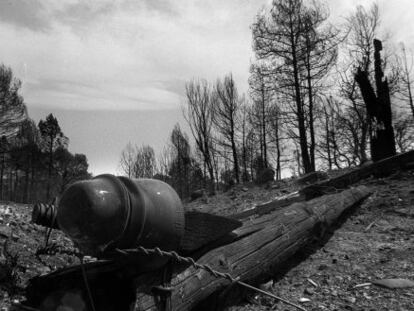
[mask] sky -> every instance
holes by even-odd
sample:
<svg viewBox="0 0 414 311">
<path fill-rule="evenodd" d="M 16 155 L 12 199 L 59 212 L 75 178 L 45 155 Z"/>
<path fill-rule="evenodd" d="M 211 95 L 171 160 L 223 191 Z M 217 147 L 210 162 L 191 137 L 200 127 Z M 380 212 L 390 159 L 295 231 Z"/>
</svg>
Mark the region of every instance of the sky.
<svg viewBox="0 0 414 311">
<path fill-rule="evenodd" d="M 69 150 L 74 153 L 86 153 L 92 174 L 117 173 L 119 158 L 122 150 L 129 141 L 135 144 L 151 144 L 158 153 L 166 143 L 174 124 L 178 122 L 188 131 L 180 109 L 185 102 L 185 83 L 194 78 L 204 78 L 213 82 L 231 71 L 241 92 L 246 92 L 250 64 L 254 57 L 252 52 L 250 27 L 257 13 L 270 4 L 270 0 L 61 0 L 0 0 L 0 62 L 12 68 L 15 74 L 22 82 L 22 91 L 30 116 L 37 122 L 51 112 L 57 117 L 64 133 L 70 140 Z M 379 0 L 384 28 L 389 28 L 395 42 L 404 41 L 408 48 L 414 48 L 414 0 Z M 369 5 L 372 0 L 328 0 L 333 22 L 341 22 L 358 4 Z"/>
</svg>

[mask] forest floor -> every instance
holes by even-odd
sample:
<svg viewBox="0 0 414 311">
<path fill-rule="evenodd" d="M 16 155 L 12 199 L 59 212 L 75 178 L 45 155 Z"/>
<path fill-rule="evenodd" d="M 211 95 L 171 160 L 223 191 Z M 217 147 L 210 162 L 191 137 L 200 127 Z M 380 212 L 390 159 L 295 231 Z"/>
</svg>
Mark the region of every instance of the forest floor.
<svg viewBox="0 0 414 311">
<path fill-rule="evenodd" d="M 370 178 L 360 182 L 373 190 L 373 194 L 361 205 L 357 207 L 325 241 L 320 241 L 308 247 L 295 256 L 272 280 L 261 287 L 308 310 L 377 310 L 381 311 L 390 310 L 414 310 L 414 288 L 390 289 L 370 284 L 375 280 L 394 278 L 414 280 L 414 170 L 398 172 L 387 178 L 381 179 Z M 52 231 L 49 242 L 49 254 L 45 254 L 45 246 L 46 229 L 31 222 L 31 206 L 22 204 L 0 203 L 0 311 L 8 311 L 12 304 L 24 300 L 24 289 L 31 277 L 44 274 L 69 265 L 78 264 L 79 260 L 75 254 L 76 250 L 69 239 L 57 230 Z M 295 181 L 283 181 L 262 187 L 253 184 L 237 186 L 226 192 L 210 197 L 204 197 L 187 204 L 185 208 L 224 215 L 234 214 L 259 204 L 296 190 Z M 294 310 L 296 309 L 261 295 L 250 293 L 239 305 L 230 307 L 227 311 Z M 54 250 L 59 251 L 59 255 L 53 255 Z"/>
</svg>

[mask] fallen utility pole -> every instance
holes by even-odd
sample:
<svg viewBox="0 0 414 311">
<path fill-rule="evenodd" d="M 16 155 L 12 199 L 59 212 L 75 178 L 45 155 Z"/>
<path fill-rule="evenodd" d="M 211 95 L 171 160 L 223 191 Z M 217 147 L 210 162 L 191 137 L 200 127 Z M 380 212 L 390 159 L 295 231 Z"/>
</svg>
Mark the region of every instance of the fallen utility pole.
<svg viewBox="0 0 414 311">
<path fill-rule="evenodd" d="M 333 224 L 343 212 L 359 203 L 370 195 L 371 191 L 365 185 L 335 194 L 328 195 L 306 202 L 296 203 L 288 207 L 254 219 L 245 221 L 242 227 L 238 228 L 233 232 L 240 238 L 234 242 L 209 251 L 196 261 L 201 265 L 207 265 L 213 269 L 222 273 L 229 273 L 233 278 L 243 282 L 256 283 L 263 280 L 280 265 L 314 238 L 315 233 Z M 169 300 L 173 310 L 191 310 L 214 293 L 226 289 L 231 283 L 227 279 L 217 278 L 208 271 L 191 266 L 180 272 L 174 273 L 169 284 Z M 159 310 L 159 297 L 150 294 L 145 290 L 162 284 L 153 283 L 145 277 L 135 279 L 135 284 L 143 284 L 137 290 L 137 296 L 134 310 Z"/>
</svg>

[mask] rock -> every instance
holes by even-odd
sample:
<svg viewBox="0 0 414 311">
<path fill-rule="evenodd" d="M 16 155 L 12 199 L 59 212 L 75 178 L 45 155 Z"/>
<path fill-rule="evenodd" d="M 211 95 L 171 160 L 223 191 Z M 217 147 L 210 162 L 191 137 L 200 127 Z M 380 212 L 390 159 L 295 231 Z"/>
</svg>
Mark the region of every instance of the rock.
<svg viewBox="0 0 414 311">
<path fill-rule="evenodd" d="M 11 236 L 12 230 L 9 226 L 1 225 L 0 226 L 0 237 L 7 238 L 9 238 Z"/>
<path fill-rule="evenodd" d="M 267 291 L 271 291 L 273 284 L 273 280 L 271 280 L 266 283 L 260 284 L 259 288 L 262 290 Z"/>
<path fill-rule="evenodd" d="M 321 264 L 318 268 L 318 270 L 322 271 L 328 269 L 328 266 L 325 264 Z"/>
<path fill-rule="evenodd" d="M 309 287 L 305 289 L 304 292 L 305 294 L 309 295 L 313 295 L 315 293 L 315 289 L 311 287 Z"/>
<path fill-rule="evenodd" d="M 248 188 L 244 187 L 243 186 L 242 191 L 247 192 L 248 190 Z"/>
<path fill-rule="evenodd" d="M 37 272 L 41 275 L 47 274 L 52 271 L 51 270 L 49 267 L 45 266 L 40 266 L 42 267 L 38 267 L 37 270 L 36 268 Z"/>
<path fill-rule="evenodd" d="M 299 297 L 299 302 L 302 303 L 306 303 L 312 301 L 308 298 L 302 297 L 300 299 Z"/>
<path fill-rule="evenodd" d="M 344 278 L 340 275 L 337 275 L 336 277 L 335 275 L 335 279 L 341 282 L 343 282 Z"/>
</svg>

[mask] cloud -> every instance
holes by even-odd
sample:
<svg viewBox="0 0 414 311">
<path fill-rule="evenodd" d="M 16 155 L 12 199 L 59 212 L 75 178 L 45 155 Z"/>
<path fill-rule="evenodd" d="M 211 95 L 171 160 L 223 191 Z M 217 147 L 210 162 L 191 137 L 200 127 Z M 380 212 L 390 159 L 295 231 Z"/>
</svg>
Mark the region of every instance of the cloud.
<svg viewBox="0 0 414 311">
<path fill-rule="evenodd" d="M 36 31 L 44 31 L 50 28 L 50 24 L 44 17 L 44 7 L 41 1 L 37 0 L 22 0 L 18 1 L 12 0 L 5 0 L 0 2 L 0 20 L 3 22 L 9 23 L 20 28 L 25 28 Z"/>
<path fill-rule="evenodd" d="M 88 31 L 88 27 L 97 20 L 103 19 L 110 15 L 112 11 L 116 8 L 114 2 L 108 2 L 104 1 L 98 2 L 88 2 L 85 1 L 81 2 L 68 3 L 65 5 L 52 11 L 51 18 L 55 19 L 61 23 L 69 25 L 74 29 L 84 31 Z"/>
<path fill-rule="evenodd" d="M 3 61 L 12 67 L 24 83 L 24 94 L 27 104 L 43 107 L 56 107 L 70 109 L 160 109 L 177 107 L 181 104 L 185 81 L 197 76 L 215 81 L 217 77 L 232 71 L 242 87 L 246 88 L 249 60 L 251 56 L 249 28 L 258 4 L 253 5 L 250 1 L 238 1 L 234 0 L 222 2 L 154 0 L 138 1 L 78 1 L 72 0 L 58 1 L 47 0 L 41 2 L 23 2 L 14 8 L 14 20 L 20 21 L 22 27 L 14 27 L 9 20 L 1 20 L 0 42 L 15 42 L 12 46 L 3 44 Z M 43 24 L 36 26 L 25 14 L 42 17 Z"/>
<path fill-rule="evenodd" d="M 142 0 L 141 2 L 147 10 L 158 12 L 164 15 L 176 17 L 180 15 L 180 12 L 173 2 L 169 0 Z"/>
<path fill-rule="evenodd" d="M 2 47 L 2 62 L 12 67 L 17 76 L 24 81 L 23 94 L 28 104 L 40 107 L 55 107 L 69 109 L 156 109 L 175 108 L 182 104 L 185 82 L 195 77 L 205 78 L 213 82 L 227 73 L 232 72 L 241 92 L 247 91 L 247 82 L 250 62 L 252 58 L 250 26 L 259 10 L 271 1 L 227 0 L 196 1 L 192 0 L 146 0 L 92 1 L 70 0 L 23 0 L 19 1 L 0 1 L 0 43 Z M 358 4 L 366 4 L 373 2 L 369 0 L 335 1 L 330 4 L 334 16 L 345 16 Z M 382 0 L 379 5 L 384 7 L 384 23 L 396 23 L 398 8 Z M 405 27 L 411 25 L 407 9 L 401 12 Z M 402 30 L 397 39 L 404 40 L 409 36 Z M 412 5 L 410 0 L 400 0 L 407 8 Z"/>
</svg>

